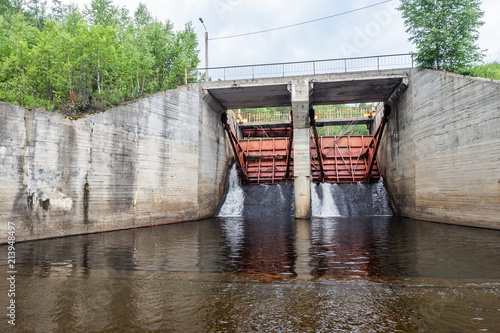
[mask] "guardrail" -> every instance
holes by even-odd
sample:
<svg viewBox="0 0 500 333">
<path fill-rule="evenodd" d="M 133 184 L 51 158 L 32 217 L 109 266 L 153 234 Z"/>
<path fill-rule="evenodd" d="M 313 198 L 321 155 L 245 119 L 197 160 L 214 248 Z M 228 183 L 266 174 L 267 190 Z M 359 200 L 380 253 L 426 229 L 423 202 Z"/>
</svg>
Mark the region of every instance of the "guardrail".
<svg viewBox="0 0 500 333">
<path fill-rule="evenodd" d="M 412 54 L 395 54 L 391 55 L 385 55 L 364 57 L 344 58 L 296 62 L 273 63 L 267 64 L 222 67 L 204 68 L 185 68 L 185 78 L 186 82 L 231 80 L 280 77 L 291 76 L 354 72 L 358 71 L 409 68 L 413 68 L 414 63 Z"/>
<path fill-rule="evenodd" d="M 249 111 L 241 110 L 243 111 L 234 112 L 235 118 L 236 121 L 241 123 L 244 122 L 260 122 L 281 121 L 285 121 L 289 122 L 291 118 L 290 110 L 278 111 Z"/>
<path fill-rule="evenodd" d="M 366 107 L 339 108 L 315 109 L 315 119 L 330 119 L 345 118 L 349 118 L 364 117 L 369 115 L 372 110 L 371 105 Z"/>
<path fill-rule="evenodd" d="M 229 115 L 236 121 L 240 123 L 253 122 L 287 121 L 290 121 L 291 117 L 290 110 L 274 111 L 257 111 L 239 110 L 241 111 L 230 110 Z M 376 113 L 371 106 L 366 106 L 362 107 L 350 107 L 328 108 L 319 108 L 315 109 L 315 119 L 325 119 L 348 118 L 374 116 Z"/>
</svg>

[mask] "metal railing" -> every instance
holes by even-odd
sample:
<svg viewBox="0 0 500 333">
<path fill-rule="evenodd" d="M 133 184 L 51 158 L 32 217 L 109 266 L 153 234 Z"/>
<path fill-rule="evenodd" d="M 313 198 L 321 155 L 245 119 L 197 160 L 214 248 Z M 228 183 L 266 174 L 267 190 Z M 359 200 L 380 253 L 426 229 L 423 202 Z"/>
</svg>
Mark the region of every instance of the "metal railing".
<svg viewBox="0 0 500 333">
<path fill-rule="evenodd" d="M 239 111 L 234 111 L 233 113 L 236 121 L 240 123 L 253 122 L 263 122 L 280 121 L 284 121 L 289 122 L 291 118 L 290 110 L 278 111 L 252 111 L 243 110 Z"/>
<path fill-rule="evenodd" d="M 410 68 L 413 68 L 413 54 L 394 54 L 392 55 L 386 55 L 363 57 L 348 58 L 295 62 L 276 63 L 252 65 L 205 68 L 186 68 L 185 73 L 185 78 L 186 82 L 199 81 L 214 81 L 279 77 L 305 75 L 309 75 L 354 72 L 359 71 Z"/>
<path fill-rule="evenodd" d="M 364 117 L 368 115 L 372 110 L 371 105 L 366 107 L 361 107 L 339 108 L 315 109 L 315 119 L 326 119 L 347 118 Z"/>
<path fill-rule="evenodd" d="M 237 123 L 258 122 L 285 121 L 287 122 L 291 120 L 291 114 L 290 110 L 272 111 L 229 110 L 229 114 Z M 354 107 L 320 108 L 315 109 L 315 119 L 326 119 L 349 118 L 375 116 L 376 110 L 374 111 L 371 106 L 363 106 L 361 107 Z"/>
</svg>

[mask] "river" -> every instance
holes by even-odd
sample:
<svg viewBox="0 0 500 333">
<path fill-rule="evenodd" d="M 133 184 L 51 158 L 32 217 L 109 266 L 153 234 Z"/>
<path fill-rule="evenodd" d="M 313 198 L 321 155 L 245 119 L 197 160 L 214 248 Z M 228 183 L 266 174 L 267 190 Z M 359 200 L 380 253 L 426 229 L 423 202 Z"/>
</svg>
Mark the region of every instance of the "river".
<svg viewBox="0 0 500 333">
<path fill-rule="evenodd" d="M 16 327 L 11 327 L 5 318 L 1 321 L 2 332 L 476 332 L 484 331 L 497 332 L 500 325 L 500 231 L 417 221 L 400 217 L 364 215 L 357 210 L 355 216 L 327 216 L 353 210 L 339 203 L 339 194 L 333 200 L 324 196 L 337 190 L 314 185 L 313 202 L 323 201 L 322 206 L 313 207 L 318 217 L 297 221 L 286 214 L 262 215 L 263 209 L 250 201 L 249 192 L 257 192 L 257 198 L 266 198 L 265 193 L 282 199 L 268 207 L 269 211 L 289 212 L 291 207 L 285 205 L 290 195 L 285 187 L 253 187 L 236 193 L 245 204 L 250 216 L 242 216 L 241 208 L 225 210 L 223 216 L 200 221 L 20 243 L 16 247 Z M 0 279 L 0 305 L 7 306 L 8 280 Z M 1 270 L 7 271 L 7 251 L 4 245 L 0 250 Z M 381 206 L 375 199 L 356 197 L 372 206 Z M 373 198 L 380 189 L 366 191 Z"/>
<path fill-rule="evenodd" d="M 342 332 L 464 332 L 483 331 L 498 332 L 500 322 L 500 232 L 424 222 L 392 217 L 315 218 L 310 220 L 285 220 L 252 221 L 235 217 L 213 219 L 154 227 L 23 243 L 17 244 L 17 332 Z M 1 292 L 0 304 L 7 305 L 7 292 Z M 7 289 L 6 279 L 1 280 L 2 291 Z"/>
</svg>

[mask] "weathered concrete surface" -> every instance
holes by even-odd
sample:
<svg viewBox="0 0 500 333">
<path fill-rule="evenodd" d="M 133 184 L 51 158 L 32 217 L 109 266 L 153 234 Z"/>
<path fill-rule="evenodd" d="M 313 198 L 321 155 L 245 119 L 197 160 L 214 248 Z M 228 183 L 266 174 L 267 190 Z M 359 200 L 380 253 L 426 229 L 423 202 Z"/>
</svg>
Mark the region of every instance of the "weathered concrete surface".
<svg viewBox="0 0 500 333">
<path fill-rule="evenodd" d="M 306 79 L 314 85 L 311 94 L 312 105 L 320 105 L 371 102 L 387 100 L 391 93 L 407 79 L 409 69 L 396 69 L 392 70 L 369 71 L 345 73 L 339 73 L 297 76 L 221 81 L 204 82 L 203 87 L 213 95 L 222 105 L 228 109 L 291 106 L 291 84 L 295 82 Z"/>
<path fill-rule="evenodd" d="M 294 175 L 294 186 L 295 218 L 311 218 L 311 173 L 310 150 L 310 121 L 309 117 L 310 101 L 310 86 L 308 78 L 301 80 L 293 81 L 291 85 L 291 96 L 293 127 L 293 145 Z"/>
<path fill-rule="evenodd" d="M 211 216 L 222 196 L 227 165 L 232 157 L 219 116 L 224 108 L 209 95 L 204 95 L 199 85 L 190 85 L 125 104 L 102 113 L 86 116 L 82 119 L 72 120 L 61 115 L 38 110 L 32 111 L 0 102 L 0 242 L 6 242 L 8 221 L 15 223 L 17 241 L 125 228 L 178 221 L 195 220 Z"/>
<path fill-rule="evenodd" d="M 383 175 L 399 214 L 418 219 L 457 223 L 495 228 L 500 228 L 500 82 L 467 77 L 428 70 L 412 70 L 409 79 L 409 87 L 393 107 L 379 153 L 379 159 Z"/>
</svg>

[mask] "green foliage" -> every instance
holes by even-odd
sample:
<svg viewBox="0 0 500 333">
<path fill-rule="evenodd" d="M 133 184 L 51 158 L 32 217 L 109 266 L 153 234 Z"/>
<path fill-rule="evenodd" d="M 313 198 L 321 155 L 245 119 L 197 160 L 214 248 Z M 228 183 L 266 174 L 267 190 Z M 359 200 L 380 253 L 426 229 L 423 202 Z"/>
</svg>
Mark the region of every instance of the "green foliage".
<svg viewBox="0 0 500 333">
<path fill-rule="evenodd" d="M 410 39 L 415 45 L 417 49 L 415 61 L 423 68 L 443 69 L 449 71 L 454 71 L 460 68 L 467 67 L 482 60 L 484 54 L 475 43 L 479 37 L 478 28 L 484 24 L 481 20 L 484 14 L 480 8 L 481 0 L 401 0 L 400 10 L 405 21 L 406 31 L 411 35 Z"/>
<path fill-rule="evenodd" d="M 33 0 L 22 6 L 7 0 L 0 0 L 0 100 L 32 108 L 54 109 L 73 114 L 101 110 L 113 104 L 184 84 L 185 67 L 196 67 L 198 63 L 197 39 L 190 22 L 182 30 L 176 32 L 169 21 L 164 23 L 154 19 L 144 4 L 140 4 L 132 18 L 126 9 L 113 6 L 110 0 L 94 0 L 82 12 L 74 5 L 64 6 L 57 0 L 53 0 L 53 11 L 47 15 L 45 2 Z"/>
<path fill-rule="evenodd" d="M 480 65 L 470 68 L 463 68 L 458 70 L 457 73 L 460 74 L 483 78 L 496 80 L 500 80 L 500 62 L 494 62 L 488 64 Z"/>
<path fill-rule="evenodd" d="M 89 6 L 85 6 L 84 14 L 88 21 L 91 25 L 116 26 L 118 19 L 119 8 L 112 5 L 112 0 L 92 0 Z"/>
<path fill-rule="evenodd" d="M 15 13 L 16 11 L 16 10 L 13 4 L 8 0 L 0 0 L 0 15 L 10 15 Z"/>
</svg>

